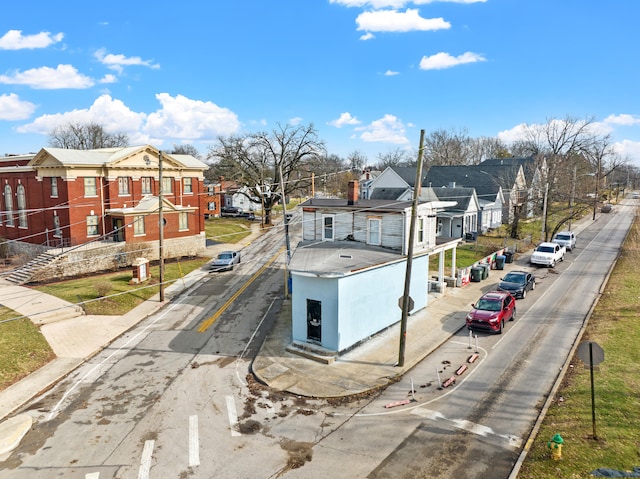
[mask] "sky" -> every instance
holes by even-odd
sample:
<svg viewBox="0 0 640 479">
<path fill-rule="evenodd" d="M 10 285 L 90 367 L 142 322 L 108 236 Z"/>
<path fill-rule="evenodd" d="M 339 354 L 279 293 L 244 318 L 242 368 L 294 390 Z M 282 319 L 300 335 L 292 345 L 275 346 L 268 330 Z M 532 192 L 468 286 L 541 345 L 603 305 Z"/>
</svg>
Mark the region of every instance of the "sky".
<svg viewBox="0 0 640 479">
<path fill-rule="evenodd" d="M 204 156 L 218 137 L 272 131 L 280 126 L 313 125 L 329 153 L 345 157 L 359 151 L 373 164 L 382 155 L 399 149 L 416 152 L 422 130 L 465 131 L 471 137 L 498 137 L 507 143 L 522 138 L 523 128 L 567 117 L 593 120 L 598 132 L 610 134 L 617 153 L 640 168 L 640 0 L 345 0 L 137 0 L 100 2 L 23 0 L 3 3 L 0 19 L 0 155 L 36 152 L 48 145 L 48 133 L 61 124 L 93 121 L 102 124 L 107 131 L 128 133 L 131 145 L 149 144 L 169 152 L 175 145 L 191 144 Z"/>
</svg>

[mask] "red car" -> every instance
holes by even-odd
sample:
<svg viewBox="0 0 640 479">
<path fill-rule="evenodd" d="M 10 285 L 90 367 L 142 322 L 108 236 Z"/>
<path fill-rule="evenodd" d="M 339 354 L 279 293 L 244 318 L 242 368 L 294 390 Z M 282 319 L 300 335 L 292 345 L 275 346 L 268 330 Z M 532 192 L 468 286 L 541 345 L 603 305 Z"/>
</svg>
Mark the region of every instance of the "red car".
<svg viewBox="0 0 640 479">
<path fill-rule="evenodd" d="M 516 299 L 511 293 L 504 291 L 491 291 L 484 294 L 476 303 L 471 305 L 473 308 L 466 318 L 466 325 L 469 330 L 482 330 L 501 334 L 504 327 L 505 322 L 515 319 L 516 315 Z"/>
</svg>

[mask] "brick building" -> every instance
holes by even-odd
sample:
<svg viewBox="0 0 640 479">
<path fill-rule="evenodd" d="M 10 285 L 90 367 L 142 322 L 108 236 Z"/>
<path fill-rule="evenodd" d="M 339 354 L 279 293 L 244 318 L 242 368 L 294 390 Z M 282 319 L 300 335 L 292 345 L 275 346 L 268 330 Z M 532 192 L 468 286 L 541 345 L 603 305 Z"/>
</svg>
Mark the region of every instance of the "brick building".
<svg viewBox="0 0 640 479">
<path fill-rule="evenodd" d="M 0 238 L 53 247 L 69 247 L 97 241 L 136 243 L 157 241 L 159 236 L 160 193 L 162 195 L 163 235 L 167 241 L 187 241 L 205 248 L 204 221 L 205 202 L 204 173 L 208 166 L 190 155 L 175 155 L 164 153 L 149 145 L 88 150 L 43 148 L 36 154 L 0 158 Z M 161 172 L 163 189 L 159 184 Z"/>
</svg>

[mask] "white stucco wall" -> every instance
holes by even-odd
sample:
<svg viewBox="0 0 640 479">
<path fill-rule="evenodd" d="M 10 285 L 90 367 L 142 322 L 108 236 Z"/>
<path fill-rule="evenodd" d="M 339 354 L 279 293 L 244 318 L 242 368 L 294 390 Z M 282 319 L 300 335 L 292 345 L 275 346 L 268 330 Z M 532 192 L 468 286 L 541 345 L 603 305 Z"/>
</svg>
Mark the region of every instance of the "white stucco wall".
<svg viewBox="0 0 640 479">
<path fill-rule="evenodd" d="M 403 295 L 406 270 L 406 262 L 402 261 L 343 277 L 335 278 L 320 278 L 303 276 L 292 272 L 292 336 L 294 341 L 307 342 L 306 302 L 308 298 L 322 302 L 322 337 L 321 346 L 330 350 L 343 351 L 401 320 L 401 311 L 397 300 Z M 428 290 L 428 255 L 413 258 L 410 295 L 414 302 L 413 313 L 427 306 Z"/>
</svg>

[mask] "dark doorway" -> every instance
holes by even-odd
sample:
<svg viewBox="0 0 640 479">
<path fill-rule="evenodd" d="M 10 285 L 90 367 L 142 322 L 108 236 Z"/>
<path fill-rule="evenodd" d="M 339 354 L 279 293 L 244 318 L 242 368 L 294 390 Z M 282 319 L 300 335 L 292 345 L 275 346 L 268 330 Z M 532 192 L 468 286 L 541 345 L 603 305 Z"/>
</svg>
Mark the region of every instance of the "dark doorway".
<svg viewBox="0 0 640 479">
<path fill-rule="evenodd" d="M 322 339 L 321 332 L 321 302 L 316 300 L 307 299 L 307 340 L 320 343 Z"/>
<path fill-rule="evenodd" d="M 123 219 L 121 218 L 113 218 L 113 241 L 117 242 L 121 242 L 124 241 Z"/>
</svg>

